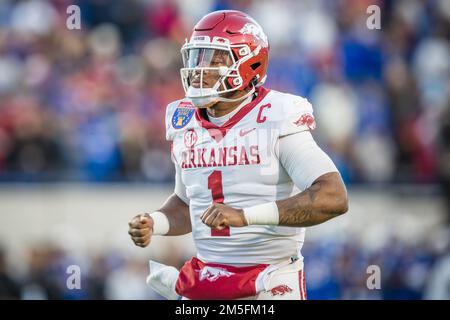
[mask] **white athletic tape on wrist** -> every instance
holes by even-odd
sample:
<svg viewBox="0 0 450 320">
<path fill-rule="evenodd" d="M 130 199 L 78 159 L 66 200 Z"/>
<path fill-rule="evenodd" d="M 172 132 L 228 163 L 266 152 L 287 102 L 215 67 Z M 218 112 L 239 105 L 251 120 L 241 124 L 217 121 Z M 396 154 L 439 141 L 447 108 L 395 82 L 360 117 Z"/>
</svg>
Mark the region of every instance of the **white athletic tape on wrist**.
<svg viewBox="0 0 450 320">
<path fill-rule="evenodd" d="M 254 206 L 244 209 L 244 215 L 247 221 L 248 225 L 279 225 L 279 213 L 278 208 L 275 202 L 270 202 L 263 204 Z"/>
<path fill-rule="evenodd" d="M 166 215 L 160 211 L 156 211 L 150 214 L 152 218 L 154 223 L 153 226 L 153 235 L 165 235 L 169 232 L 170 226 L 169 221 Z"/>
</svg>

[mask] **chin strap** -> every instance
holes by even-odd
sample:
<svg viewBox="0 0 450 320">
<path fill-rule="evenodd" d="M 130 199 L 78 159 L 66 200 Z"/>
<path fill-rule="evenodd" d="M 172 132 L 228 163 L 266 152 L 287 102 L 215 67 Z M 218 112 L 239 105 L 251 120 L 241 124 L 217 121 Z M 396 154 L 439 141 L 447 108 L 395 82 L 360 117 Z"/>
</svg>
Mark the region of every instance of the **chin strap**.
<svg viewBox="0 0 450 320">
<path fill-rule="evenodd" d="M 254 86 L 252 86 L 252 89 L 246 94 L 238 98 L 232 99 L 221 97 L 219 96 L 217 99 L 217 101 L 224 102 L 234 102 L 241 101 L 245 99 L 251 95 L 255 93 L 256 90 Z"/>
</svg>

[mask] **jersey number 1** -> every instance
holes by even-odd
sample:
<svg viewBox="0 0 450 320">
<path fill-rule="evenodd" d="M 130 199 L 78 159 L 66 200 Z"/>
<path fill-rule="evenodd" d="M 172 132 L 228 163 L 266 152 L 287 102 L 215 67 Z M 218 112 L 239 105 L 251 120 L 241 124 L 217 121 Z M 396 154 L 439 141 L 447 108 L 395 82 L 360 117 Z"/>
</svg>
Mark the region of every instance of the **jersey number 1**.
<svg viewBox="0 0 450 320">
<path fill-rule="evenodd" d="M 220 171 L 214 171 L 209 175 L 208 180 L 208 189 L 211 190 L 212 195 L 213 203 L 223 203 L 224 201 L 223 189 L 222 182 L 222 172 Z M 230 229 L 231 228 L 227 227 L 225 229 L 219 230 L 215 229 L 211 229 L 211 236 L 230 236 Z"/>
</svg>

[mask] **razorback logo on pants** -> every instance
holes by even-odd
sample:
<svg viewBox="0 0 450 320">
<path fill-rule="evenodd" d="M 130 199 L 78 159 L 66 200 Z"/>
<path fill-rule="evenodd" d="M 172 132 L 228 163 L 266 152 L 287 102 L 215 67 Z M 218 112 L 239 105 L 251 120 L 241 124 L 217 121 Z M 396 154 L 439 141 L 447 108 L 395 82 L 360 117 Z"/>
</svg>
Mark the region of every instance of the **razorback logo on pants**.
<svg viewBox="0 0 450 320">
<path fill-rule="evenodd" d="M 235 274 L 223 268 L 219 268 L 215 267 L 205 266 L 200 272 L 199 280 L 201 281 L 205 279 L 206 279 L 211 282 L 215 281 L 220 277 L 229 277 Z"/>
<path fill-rule="evenodd" d="M 283 296 L 284 294 L 289 293 L 293 291 L 293 289 L 288 286 L 284 284 L 283 285 L 279 285 L 271 289 L 270 291 L 273 297 L 274 296 L 279 295 Z"/>
<path fill-rule="evenodd" d="M 301 270 L 294 270 L 288 272 L 282 271 L 284 270 L 275 271 L 273 275 L 269 284 L 269 288 L 271 289 L 263 291 L 253 297 L 253 299 L 260 300 L 307 300 L 307 296 L 306 292 L 304 270 L 300 269 Z"/>
<path fill-rule="evenodd" d="M 179 295 L 189 299 L 200 300 L 215 300 L 219 299 L 226 300 L 236 299 L 256 295 L 256 281 L 259 274 L 269 266 L 264 264 L 246 267 L 235 267 L 226 265 L 205 263 L 194 257 L 185 263 L 181 269 L 176 284 L 175 290 Z"/>
</svg>

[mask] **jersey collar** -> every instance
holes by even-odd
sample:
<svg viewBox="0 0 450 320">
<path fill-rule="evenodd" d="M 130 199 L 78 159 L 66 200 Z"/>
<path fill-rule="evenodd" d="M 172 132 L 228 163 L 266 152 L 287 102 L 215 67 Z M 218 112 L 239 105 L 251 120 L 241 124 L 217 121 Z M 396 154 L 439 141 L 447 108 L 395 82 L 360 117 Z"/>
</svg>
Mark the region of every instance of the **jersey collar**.
<svg viewBox="0 0 450 320">
<path fill-rule="evenodd" d="M 257 94 L 256 98 L 244 106 L 226 122 L 222 126 L 218 126 L 208 121 L 202 113 L 203 109 L 199 108 L 196 109 L 195 114 L 196 119 L 201 127 L 205 128 L 211 136 L 216 142 L 220 142 L 225 136 L 230 129 L 235 125 L 252 110 L 254 109 L 259 102 L 261 102 L 270 90 L 263 87 L 258 87 L 256 90 Z"/>
</svg>

